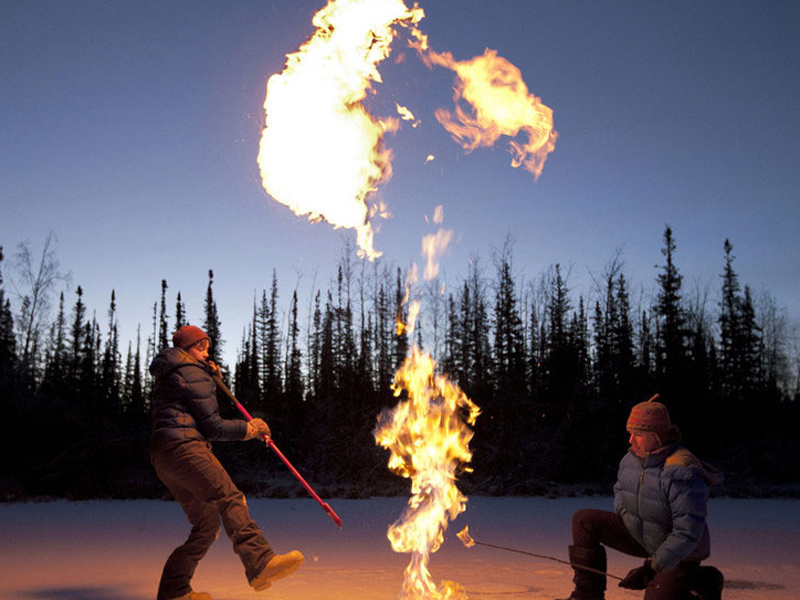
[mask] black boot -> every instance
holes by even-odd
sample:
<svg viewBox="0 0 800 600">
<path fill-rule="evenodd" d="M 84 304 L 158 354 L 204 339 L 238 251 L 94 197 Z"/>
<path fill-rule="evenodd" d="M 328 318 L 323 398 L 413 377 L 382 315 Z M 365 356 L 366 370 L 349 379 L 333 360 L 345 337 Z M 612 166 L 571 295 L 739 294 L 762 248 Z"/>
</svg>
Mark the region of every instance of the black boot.
<svg viewBox="0 0 800 600">
<path fill-rule="evenodd" d="M 721 595 L 724 584 L 724 576 L 716 567 L 710 566 L 699 566 L 692 576 L 692 581 L 690 585 L 692 596 L 705 600 L 721 600 Z"/>
<path fill-rule="evenodd" d="M 605 548 L 601 546 L 593 548 L 587 548 L 575 546 L 569 546 L 569 558 L 574 567 L 574 579 L 575 587 L 572 593 L 566 600 L 605 600 L 607 562 Z M 580 568 L 576 566 L 586 567 L 602 573 L 599 573 Z"/>
</svg>

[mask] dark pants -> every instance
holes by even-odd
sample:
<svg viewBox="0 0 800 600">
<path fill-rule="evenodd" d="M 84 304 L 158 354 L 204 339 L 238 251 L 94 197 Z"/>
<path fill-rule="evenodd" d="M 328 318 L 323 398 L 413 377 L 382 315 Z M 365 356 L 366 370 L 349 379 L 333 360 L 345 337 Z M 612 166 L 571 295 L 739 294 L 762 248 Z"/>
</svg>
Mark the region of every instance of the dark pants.
<svg viewBox="0 0 800 600">
<path fill-rule="evenodd" d="M 573 514 L 572 527 L 573 545 L 582 548 L 595 548 L 601 545 L 612 548 L 625 554 L 642 558 L 648 558 L 648 552 L 633 538 L 625 527 L 621 517 L 613 512 L 594 509 L 582 509 Z M 683 561 L 671 570 L 658 572 L 645 591 L 644 600 L 681 600 L 693 598 L 690 594 L 690 585 L 699 565 L 697 561 Z"/>
<path fill-rule="evenodd" d="M 244 566 L 248 582 L 256 577 L 264 568 L 274 553 L 255 522 L 251 519 L 244 496 L 232 481 L 224 468 L 212 452 L 210 443 L 191 441 L 157 448 L 151 454 L 151 459 L 159 477 L 182 507 L 187 516 L 192 528 L 187 540 L 172 552 L 163 569 L 157 596 L 158 600 L 167 600 L 184 595 L 192 591 L 190 581 L 197 565 L 218 536 L 221 522 Z"/>
</svg>

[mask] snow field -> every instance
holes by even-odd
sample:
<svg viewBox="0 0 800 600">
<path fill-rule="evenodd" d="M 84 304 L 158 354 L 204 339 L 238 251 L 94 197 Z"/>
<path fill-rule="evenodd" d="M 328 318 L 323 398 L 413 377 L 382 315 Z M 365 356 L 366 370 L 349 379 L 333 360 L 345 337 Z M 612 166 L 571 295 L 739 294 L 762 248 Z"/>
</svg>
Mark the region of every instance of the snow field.
<svg viewBox="0 0 800 600">
<path fill-rule="evenodd" d="M 161 567 L 172 549 L 185 539 L 189 525 L 177 503 L 153 500 L 120 501 L 52 502 L 0 505 L 0 600 L 154 600 Z M 340 531 L 314 500 L 306 499 L 250 499 L 250 511 L 277 552 L 300 549 L 307 559 L 301 570 L 260 593 L 252 591 L 224 533 L 198 567 L 193 583 L 195 590 L 210 592 L 215 600 L 396 600 L 409 557 L 392 552 L 385 532 L 405 506 L 406 498 L 377 498 L 366 500 L 327 499 L 344 523 Z M 581 507 L 611 508 L 611 497 L 545 499 L 471 497 L 466 512 L 450 525 L 443 547 L 431 557 L 431 574 L 438 584 L 445 580 L 458 582 L 473 600 L 548 600 L 569 595 L 572 569 L 560 563 L 480 546 L 465 548 L 454 535 L 467 523 L 475 540 L 566 560 L 572 512 Z M 728 582 L 722 597 L 727 600 L 800 600 L 800 500 L 766 499 L 751 500 L 719 498 L 710 500 L 712 555 L 710 562 L 722 570 Z M 641 561 L 609 550 L 609 572 L 622 576 Z M 636 600 L 642 593 L 619 589 L 610 579 L 607 600 Z"/>
</svg>

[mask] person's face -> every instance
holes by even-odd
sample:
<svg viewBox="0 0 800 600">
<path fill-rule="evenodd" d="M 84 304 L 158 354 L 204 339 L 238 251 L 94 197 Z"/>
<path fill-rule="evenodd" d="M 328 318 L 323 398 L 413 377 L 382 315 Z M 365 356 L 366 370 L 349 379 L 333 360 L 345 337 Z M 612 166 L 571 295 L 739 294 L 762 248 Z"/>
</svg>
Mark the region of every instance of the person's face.
<svg viewBox="0 0 800 600">
<path fill-rule="evenodd" d="M 658 437 L 654 432 L 635 430 L 629 430 L 630 437 L 629 442 L 633 451 L 636 455 L 641 457 L 658 449 L 661 445 Z"/>
<path fill-rule="evenodd" d="M 207 362 L 209 355 L 209 349 L 210 345 L 208 339 L 203 339 L 189 347 L 186 351 L 191 357 L 200 362 Z"/>
</svg>

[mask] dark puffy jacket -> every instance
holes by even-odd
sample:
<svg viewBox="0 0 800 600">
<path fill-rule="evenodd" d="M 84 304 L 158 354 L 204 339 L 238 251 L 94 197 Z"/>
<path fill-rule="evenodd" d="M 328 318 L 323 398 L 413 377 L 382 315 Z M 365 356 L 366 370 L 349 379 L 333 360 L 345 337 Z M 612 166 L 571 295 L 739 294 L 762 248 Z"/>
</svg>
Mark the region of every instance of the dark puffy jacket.
<svg viewBox="0 0 800 600">
<path fill-rule="evenodd" d="M 706 522 L 709 487 L 722 481 L 722 474 L 713 467 L 699 460 L 687 449 L 677 444 L 671 444 L 641 459 L 630 450 L 620 462 L 617 482 L 614 487 L 614 506 L 629 532 L 647 551 L 657 568 L 669 571 L 683 559 L 702 561 L 710 555 L 710 538 Z"/>
<path fill-rule="evenodd" d="M 151 450 L 166 444 L 179 441 L 209 441 L 213 440 L 226 441 L 241 440 L 245 437 L 247 426 L 244 420 L 228 420 L 221 417 L 216 393 L 217 389 L 209 366 L 195 360 L 181 349 L 171 347 L 161 351 L 150 366 L 150 373 L 156 378 L 152 400 Z"/>
</svg>

